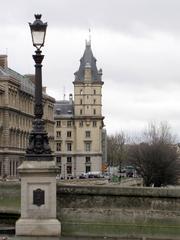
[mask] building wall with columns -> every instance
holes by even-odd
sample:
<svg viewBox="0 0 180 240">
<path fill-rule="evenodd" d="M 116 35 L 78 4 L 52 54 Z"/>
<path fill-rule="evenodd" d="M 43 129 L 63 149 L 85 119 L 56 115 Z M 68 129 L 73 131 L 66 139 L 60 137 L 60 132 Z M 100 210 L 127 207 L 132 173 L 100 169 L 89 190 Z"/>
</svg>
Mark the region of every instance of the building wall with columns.
<svg viewBox="0 0 180 240">
<path fill-rule="evenodd" d="M 55 104 L 55 139 L 56 149 L 55 151 L 57 164 L 59 168 L 60 177 L 64 178 L 79 177 L 82 173 L 93 172 L 102 172 L 103 154 L 104 149 L 103 147 L 103 128 L 104 126 L 103 121 L 104 117 L 102 115 L 102 87 L 103 83 L 101 79 L 102 70 L 97 70 L 96 64 L 96 60 L 93 55 L 90 42 L 87 42 L 83 57 L 81 58 L 79 70 L 75 73 L 74 88 L 74 101 L 71 93 L 68 100 L 57 101 Z"/>
<path fill-rule="evenodd" d="M 0 55 L 0 178 L 5 176 L 10 177 L 18 177 L 17 168 L 22 161 L 24 157 L 26 147 L 28 143 L 28 139 L 30 132 L 32 128 L 32 122 L 34 118 L 34 82 L 31 80 L 35 77 L 32 75 L 22 75 L 13 70 L 8 67 L 7 59 L 7 55 Z M 54 148 L 54 125 L 53 112 L 54 104 L 55 100 L 44 92 L 43 94 L 44 112 L 45 128 L 47 129 L 49 137 L 51 147 Z"/>
</svg>

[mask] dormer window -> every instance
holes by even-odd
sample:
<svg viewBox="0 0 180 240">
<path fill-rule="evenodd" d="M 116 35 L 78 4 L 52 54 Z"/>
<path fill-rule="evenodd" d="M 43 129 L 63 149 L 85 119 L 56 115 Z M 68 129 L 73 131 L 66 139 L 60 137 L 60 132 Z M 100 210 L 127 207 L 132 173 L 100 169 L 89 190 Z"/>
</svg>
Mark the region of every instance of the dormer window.
<svg viewBox="0 0 180 240">
<path fill-rule="evenodd" d="M 56 109 L 56 114 L 60 115 L 59 114 L 61 113 L 61 109 L 59 108 Z"/>
</svg>

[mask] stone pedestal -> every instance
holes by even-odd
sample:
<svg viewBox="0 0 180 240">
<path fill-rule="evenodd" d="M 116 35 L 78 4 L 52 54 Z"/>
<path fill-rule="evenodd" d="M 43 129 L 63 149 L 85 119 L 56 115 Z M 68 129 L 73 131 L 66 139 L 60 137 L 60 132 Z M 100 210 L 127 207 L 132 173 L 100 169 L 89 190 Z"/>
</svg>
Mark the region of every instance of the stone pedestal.
<svg viewBox="0 0 180 240">
<path fill-rule="evenodd" d="M 60 236 L 61 232 L 61 226 L 60 222 L 56 218 L 56 179 L 57 169 L 54 161 L 24 161 L 20 167 L 19 166 L 19 171 L 21 179 L 21 217 L 16 223 L 16 235 L 29 236 Z"/>
</svg>

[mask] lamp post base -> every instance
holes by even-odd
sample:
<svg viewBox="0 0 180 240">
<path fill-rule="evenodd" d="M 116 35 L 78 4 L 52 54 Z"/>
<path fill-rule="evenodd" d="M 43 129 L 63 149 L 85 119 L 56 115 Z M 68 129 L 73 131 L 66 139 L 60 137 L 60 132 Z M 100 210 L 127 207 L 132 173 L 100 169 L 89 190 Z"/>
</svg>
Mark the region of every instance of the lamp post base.
<svg viewBox="0 0 180 240">
<path fill-rule="evenodd" d="M 49 219 L 45 220 L 41 219 L 19 219 L 16 223 L 16 235 L 27 236 L 60 236 L 61 234 L 61 226 L 60 222 L 56 219 Z"/>
<path fill-rule="evenodd" d="M 56 182 L 57 168 L 54 161 L 24 161 L 18 169 L 20 174 L 21 180 L 21 217 L 16 223 L 16 235 L 27 236 L 60 236 L 61 232 L 61 226 L 60 222 L 56 218 Z"/>
</svg>

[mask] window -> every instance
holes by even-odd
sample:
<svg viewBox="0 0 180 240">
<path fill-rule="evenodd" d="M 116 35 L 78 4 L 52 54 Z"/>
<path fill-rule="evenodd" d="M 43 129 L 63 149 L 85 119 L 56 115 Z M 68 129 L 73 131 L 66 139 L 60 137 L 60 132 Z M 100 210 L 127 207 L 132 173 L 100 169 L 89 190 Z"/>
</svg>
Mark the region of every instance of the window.
<svg viewBox="0 0 180 240">
<path fill-rule="evenodd" d="M 94 88 L 94 96 L 96 94 L 96 90 Z"/>
<path fill-rule="evenodd" d="M 97 122 L 95 121 L 93 121 L 93 127 L 96 127 L 97 126 Z"/>
<path fill-rule="evenodd" d="M 67 166 L 67 174 L 72 174 L 72 166 Z"/>
<path fill-rule="evenodd" d="M 91 143 L 90 142 L 86 142 L 85 145 L 85 151 L 87 152 L 91 151 Z"/>
<path fill-rule="evenodd" d="M 61 137 L 61 131 L 57 131 L 56 133 L 56 137 L 59 138 Z"/>
<path fill-rule="evenodd" d="M 71 127 L 72 126 L 72 122 L 71 121 L 67 121 L 67 127 Z"/>
<path fill-rule="evenodd" d="M 61 151 L 61 142 L 57 142 L 59 143 L 56 143 L 56 151 Z"/>
<path fill-rule="evenodd" d="M 90 156 L 86 156 L 86 164 L 90 164 Z"/>
<path fill-rule="evenodd" d="M 82 109 L 80 109 L 80 115 L 82 115 Z"/>
<path fill-rule="evenodd" d="M 91 172 L 91 166 L 90 165 L 86 165 L 85 169 L 86 168 L 85 172 L 86 170 L 86 173 Z"/>
<path fill-rule="evenodd" d="M 60 164 L 61 162 L 61 157 L 59 156 L 57 157 L 56 158 L 56 162 Z"/>
<path fill-rule="evenodd" d="M 67 151 L 72 151 L 72 143 L 67 143 Z"/>
<path fill-rule="evenodd" d="M 71 136 L 71 131 L 67 131 L 67 137 L 70 138 Z"/>
<path fill-rule="evenodd" d="M 96 109 L 93 110 L 94 116 L 96 113 Z"/>
<path fill-rule="evenodd" d="M 72 158 L 73 157 L 69 156 L 67 158 L 67 163 L 72 163 Z"/>
<path fill-rule="evenodd" d="M 93 100 L 94 104 L 96 104 L 96 99 Z"/>
<path fill-rule="evenodd" d="M 61 166 L 57 166 L 59 167 L 59 174 L 61 174 Z"/>
<path fill-rule="evenodd" d="M 90 133 L 90 131 L 86 131 L 85 134 L 86 138 L 89 138 L 90 136 L 91 131 Z"/>
<path fill-rule="evenodd" d="M 61 127 L 61 121 L 56 121 L 56 127 Z"/>
<path fill-rule="evenodd" d="M 62 110 L 58 108 L 57 110 L 56 108 L 56 114 L 59 115 L 60 115 L 61 111 Z"/>
<path fill-rule="evenodd" d="M 79 124 L 80 127 L 83 127 L 83 121 L 80 121 Z"/>
<path fill-rule="evenodd" d="M 81 88 L 80 92 L 81 96 L 83 94 L 83 90 Z"/>
<path fill-rule="evenodd" d="M 80 99 L 80 103 L 82 106 L 82 99 Z"/>
</svg>

